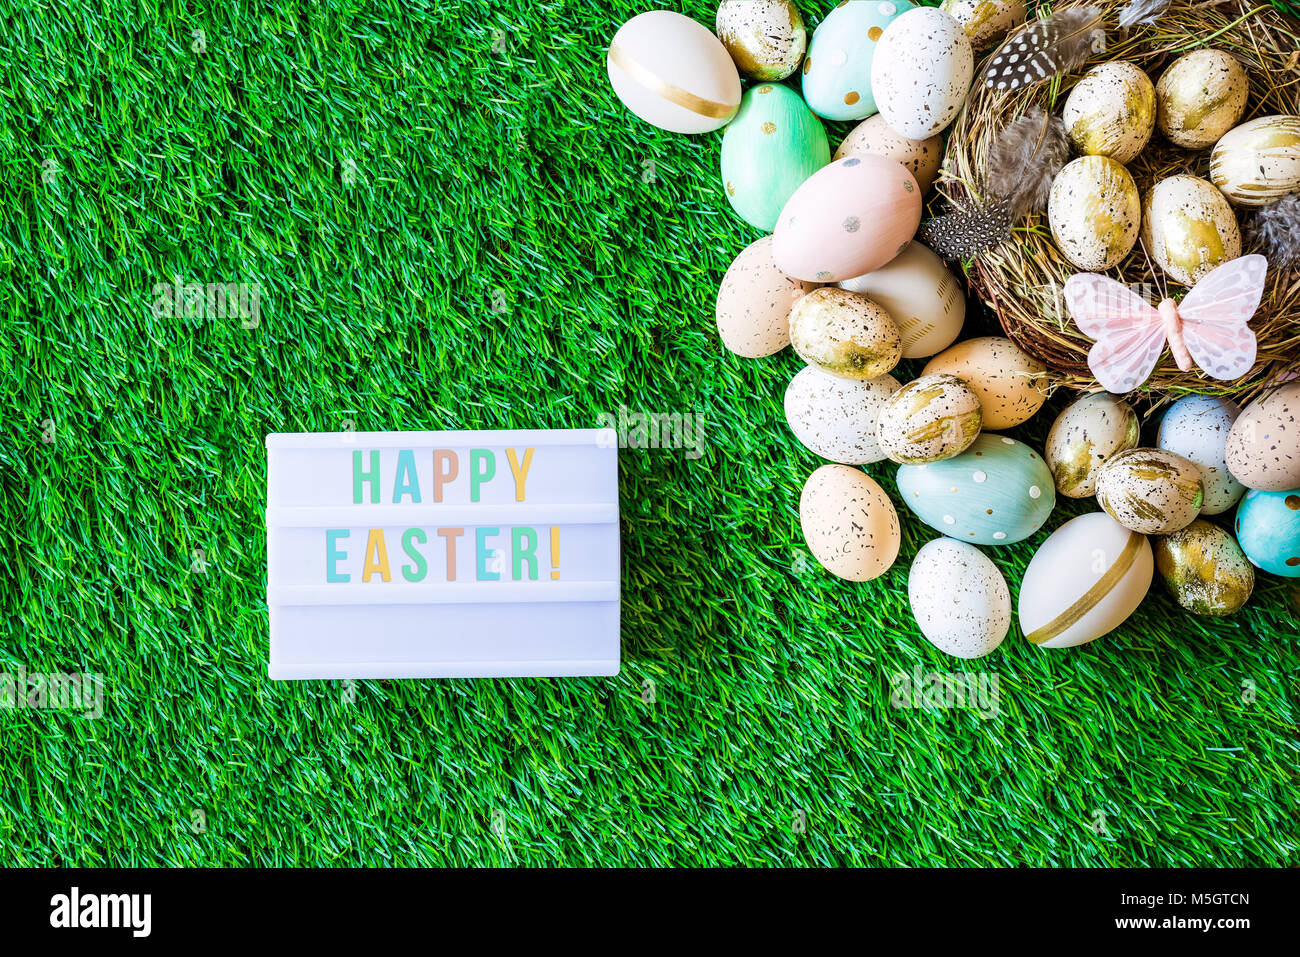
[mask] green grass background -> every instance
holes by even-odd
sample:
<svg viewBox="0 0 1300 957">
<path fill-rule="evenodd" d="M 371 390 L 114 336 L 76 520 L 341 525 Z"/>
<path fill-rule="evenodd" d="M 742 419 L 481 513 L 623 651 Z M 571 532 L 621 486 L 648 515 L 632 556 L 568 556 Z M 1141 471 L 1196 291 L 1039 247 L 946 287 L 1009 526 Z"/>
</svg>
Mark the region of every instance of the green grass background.
<svg viewBox="0 0 1300 957">
<path fill-rule="evenodd" d="M 1 365 L 0 670 L 102 671 L 109 691 L 103 720 L 50 712 L 0 711 L 0 845 L 5 863 L 31 865 L 799 864 L 1282 865 L 1297 861 L 1297 599 L 1293 585 L 1262 573 L 1249 608 L 1222 622 L 1185 615 L 1157 588 L 1123 629 L 1085 648 L 1043 652 L 1013 632 L 993 656 L 968 664 L 943 656 L 920 636 L 906 604 L 907 566 L 933 532 L 905 512 L 899 564 L 879 581 L 855 585 L 800 566 L 799 488 L 819 462 L 785 427 L 781 399 L 798 357 L 745 361 L 722 350 L 712 320 L 715 289 L 731 257 L 758 235 L 729 212 L 717 175 L 720 134 L 689 138 L 654 130 L 622 109 L 605 82 L 604 45 L 640 3 L 403 2 L 19 3 L 3 0 L 0 36 Z M 272 683 L 266 677 L 264 434 L 304 430 L 588 427 L 621 404 L 635 410 L 702 413 L 708 425 L 704 459 L 658 449 L 621 452 L 624 670 L 616 679 L 361 682 L 349 704 L 338 682 Z M 891 710 L 888 676 L 920 665 L 926 671 L 992 671 L 1000 677 L 1001 715 Z M 189 280 L 262 282 L 262 323 L 153 318 L 148 290 L 178 273 Z M 1018 546 L 988 550 L 1013 589 L 1046 530 Z M 1065 397 L 1058 395 L 1018 436 L 1038 446 Z M 714 6 L 694 0 L 678 8 L 711 25 Z M 1049 525 L 1094 506 L 1063 503 Z M 867 467 L 892 493 L 892 465 Z M 207 573 L 191 572 L 194 549 L 206 551 Z M 804 5 L 813 23 L 831 3 Z"/>
</svg>

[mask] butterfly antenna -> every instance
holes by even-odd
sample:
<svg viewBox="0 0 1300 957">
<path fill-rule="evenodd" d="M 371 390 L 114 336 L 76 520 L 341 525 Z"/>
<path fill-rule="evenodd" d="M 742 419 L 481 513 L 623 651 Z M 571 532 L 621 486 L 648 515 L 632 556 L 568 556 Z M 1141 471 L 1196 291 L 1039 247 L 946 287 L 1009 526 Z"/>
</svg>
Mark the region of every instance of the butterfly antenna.
<svg viewBox="0 0 1300 957">
<path fill-rule="evenodd" d="M 1154 283 L 1161 300 L 1168 298 L 1168 292 L 1167 287 L 1161 280 L 1160 270 L 1156 268 L 1142 239 L 1139 236 L 1138 243 L 1143 252 L 1144 258 L 1155 282 Z"/>
</svg>

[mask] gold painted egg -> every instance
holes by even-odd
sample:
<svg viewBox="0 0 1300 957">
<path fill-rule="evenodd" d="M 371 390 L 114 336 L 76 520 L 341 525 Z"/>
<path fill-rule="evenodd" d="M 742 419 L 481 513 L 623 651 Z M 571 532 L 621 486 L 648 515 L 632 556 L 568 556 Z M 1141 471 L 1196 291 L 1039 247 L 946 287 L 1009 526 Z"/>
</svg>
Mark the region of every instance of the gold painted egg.
<svg viewBox="0 0 1300 957">
<path fill-rule="evenodd" d="M 1102 156 L 1083 156 L 1067 164 L 1055 177 L 1049 198 L 1048 217 L 1053 239 L 1067 260 L 1081 270 L 1105 270 L 1117 265 L 1128 255 L 1137 240 L 1141 218 L 1141 205 L 1138 190 L 1128 170 L 1115 160 Z"/>
<path fill-rule="evenodd" d="M 1116 454 L 1137 447 L 1140 440 L 1140 421 L 1135 411 L 1127 402 L 1109 393 L 1100 392 L 1083 396 L 1075 400 L 1060 413 L 1047 436 L 1044 457 L 1053 475 L 1057 491 L 1070 498 L 1084 498 L 1095 494 L 1096 474 L 1100 467 Z"/>
<path fill-rule="evenodd" d="M 1222 50 L 1204 49 L 1185 54 L 1169 66 L 1156 84 L 1157 126 L 1169 141 L 1186 149 L 1203 149 L 1212 145 L 1241 120 L 1246 108 L 1249 91 L 1249 81 L 1245 70 L 1233 56 Z"/>
<path fill-rule="evenodd" d="M 1169 277 L 1184 285 L 1191 286 L 1218 265 L 1240 257 L 1242 250 L 1240 229 L 1234 212 L 1223 195 L 1208 181 L 1191 176 L 1179 175 L 1161 180 L 1143 196 L 1141 238 L 1148 252 Z"/>
<path fill-rule="evenodd" d="M 715 21 L 716 33 L 743 76 L 758 81 L 778 81 L 790 75 L 800 66 L 806 48 L 807 34 L 802 17 L 796 5 L 788 0 L 724 0 L 719 5 Z"/>
<path fill-rule="evenodd" d="M 1272 115 L 1254 119 L 1232 129 L 1219 140 L 1211 155 L 1210 178 L 1234 206 L 1259 207 L 1300 190 L 1300 115 Z"/>
<path fill-rule="evenodd" d="M 1231 534 L 1204 519 L 1197 519 L 1186 527 L 1169 535 L 1155 537 L 1152 542 L 1155 565 L 1169 592 L 1179 605 L 1196 614 L 1206 616 L 1223 616 L 1233 614 L 1246 604 L 1253 590 L 1255 575 L 1251 564 Z"/>
<path fill-rule="evenodd" d="M 834 287 L 824 287 L 815 290 L 796 302 L 790 314 L 790 338 L 794 349 L 804 361 L 834 375 L 849 379 L 874 379 L 892 370 L 901 358 L 902 342 L 899 328 L 886 310 L 866 297 Z"/>
<path fill-rule="evenodd" d="M 981 337 L 957 343 L 931 359 L 924 368 L 923 374 L 944 373 L 958 377 L 976 393 L 982 406 L 983 429 L 998 430 L 1013 427 L 1024 422 L 1037 412 L 1046 399 L 1046 367 L 1023 352 L 1009 339 L 1002 337 Z"/>
<path fill-rule="evenodd" d="M 979 398 L 967 384 L 952 375 L 935 374 L 922 376 L 903 386 L 880 408 L 876 432 L 876 443 L 888 458 L 897 463 L 910 465 L 936 462 L 956 456 L 971 446 L 981 431 L 981 411 Z"/>
<path fill-rule="evenodd" d="M 1141 534 L 1168 534 L 1186 527 L 1198 516 L 1205 497 L 1200 472 L 1196 465 L 1180 455 L 1162 449 L 1136 448 L 1116 454 L 1098 470 L 1096 481 L 1097 500 L 1104 510 L 1123 526 Z"/>
<path fill-rule="evenodd" d="M 1120 163 L 1129 163 L 1145 148 L 1154 130 L 1156 119 L 1156 91 L 1149 78 L 1140 68 L 1127 61 L 1115 61 L 1101 64 L 1089 70 L 1070 92 L 1063 110 L 1062 117 L 1068 136 L 1081 154 L 1108 156 Z"/>
<path fill-rule="evenodd" d="M 802 530 L 809 549 L 820 564 L 834 575 L 853 581 L 866 581 L 878 577 L 889 569 L 897 557 L 901 537 L 897 513 L 887 494 L 876 482 L 860 470 L 847 465 L 834 464 L 822 466 L 812 473 L 806 482 L 800 498 L 800 517 Z"/>
<path fill-rule="evenodd" d="M 916 179 L 922 193 L 927 192 L 933 184 L 943 159 L 943 137 L 937 134 L 924 140 L 913 140 L 895 133 L 884 120 L 883 116 L 877 113 L 863 120 L 843 140 L 833 156 L 833 161 L 855 155 L 874 155 L 893 160 L 907 168 Z"/>
<path fill-rule="evenodd" d="M 1025 23 L 1027 12 L 1025 0 L 944 0 L 940 8 L 961 24 L 976 53 L 985 51 L 1012 29 Z"/>
</svg>

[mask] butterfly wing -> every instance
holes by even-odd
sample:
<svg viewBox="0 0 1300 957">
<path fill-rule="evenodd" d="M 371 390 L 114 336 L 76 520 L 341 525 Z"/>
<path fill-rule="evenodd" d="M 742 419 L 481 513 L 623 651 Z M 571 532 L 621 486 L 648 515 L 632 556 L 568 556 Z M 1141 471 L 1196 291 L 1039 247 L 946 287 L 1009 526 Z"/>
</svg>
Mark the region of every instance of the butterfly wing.
<svg viewBox="0 0 1300 957">
<path fill-rule="evenodd" d="M 1127 287 L 1105 276 L 1090 273 L 1073 275 L 1065 284 L 1065 303 L 1079 329 L 1096 341 L 1089 353 L 1089 368 L 1107 391 L 1121 395 L 1134 390 L 1149 378 L 1159 358 L 1165 342 L 1162 322 L 1156 309 Z"/>
<path fill-rule="evenodd" d="M 1262 255 L 1247 255 L 1217 267 L 1201 279 L 1177 307 L 1183 324 L 1183 336 L 1190 354 L 1198 366 L 1216 379 L 1232 380 L 1248 372 L 1255 362 L 1257 351 L 1256 335 L 1247 324 L 1258 308 L 1263 294 L 1268 261 Z"/>
</svg>

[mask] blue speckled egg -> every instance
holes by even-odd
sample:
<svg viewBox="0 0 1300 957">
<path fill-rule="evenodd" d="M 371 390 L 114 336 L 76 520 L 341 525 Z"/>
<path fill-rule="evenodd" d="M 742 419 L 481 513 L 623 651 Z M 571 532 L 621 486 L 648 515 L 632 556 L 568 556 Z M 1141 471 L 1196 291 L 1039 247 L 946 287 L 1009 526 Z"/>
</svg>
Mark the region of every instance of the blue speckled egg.
<svg viewBox="0 0 1300 957">
<path fill-rule="evenodd" d="M 822 21 L 814 32 L 802 67 L 802 85 L 804 97 L 811 109 L 820 116 L 833 120 L 850 120 L 861 119 L 876 113 L 878 109 L 871 88 L 871 68 L 875 47 L 885 28 L 900 15 L 917 7 L 908 0 L 847 0 L 838 4 Z"/>
<path fill-rule="evenodd" d="M 1252 563 L 1265 571 L 1288 578 L 1300 578 L 1300 489 L 1286 491 L 1269 491 L 1249 490 L 1239 505 L 1235 522 L 1235 530 L 1239 544 Z"/>
<path fill-rule="evenodd" d="M 897 480 L 899 493 L 909 508 L 927 525 L 953 538 L 980 545 L 1006 545 L 1023 540 L 1042 527 L 1056 503 L 1053 477 L 1044 460 L 1028 445 L 1001 435 L 982 433 L 966 451 L 950 459 L 927 464 L 899 466 Z"/>
</svg>

